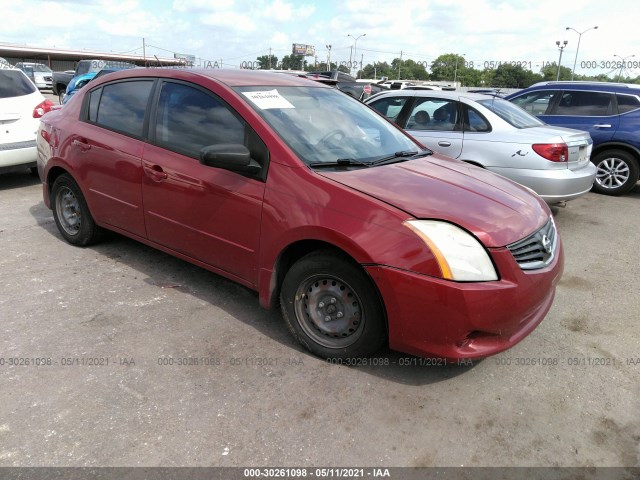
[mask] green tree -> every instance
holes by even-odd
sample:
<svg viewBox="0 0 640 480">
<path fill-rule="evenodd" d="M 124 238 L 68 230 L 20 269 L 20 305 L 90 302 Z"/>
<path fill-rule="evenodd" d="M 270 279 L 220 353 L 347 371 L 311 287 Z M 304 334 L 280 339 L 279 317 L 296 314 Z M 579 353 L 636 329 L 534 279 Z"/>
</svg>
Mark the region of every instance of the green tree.
<svg viewBox="0 0 640 480">
<path fill-rule="evenodd" d="M 466 66 L 465 59 L 463 56 L 451 53 L 452 54 L 447 54 L 441 55 L 434 60 L 431 65 L 431 79 L 439 81 L 459 81 L 458 77 L 465 79 L 465 74 L 471 69 Z"/>
<path fill-rule="evenodd" d="M 280 68 L 284 70 L 300 70 L 304 69 L 304 64 L 307 63 L 302 55 L 298 55 L 290 54 L 292 55 L 287 55 L 283 57 Z"/>
<path fill-rule="evenodd" d="M 276 56 L 272 55 L 263 55 L 256 58 L 260 65 L 260 69 L 268 69 L 272 68 L 273 69 L 277 68 L 278 63 L 278 59 Z"/>
<path fill-rule="evenodd" d="M 558 79 L 558 66 L 556 62 L 554 62 L 544 66 L 541 70 L 542 78 L 543 81 L 554 81 Z M 571 80 L 572 75 L 572 71 L 570 68 L 561 66 L 560 71 L 559 80 Z M 574 78 L 575 81 L 578 78 Z"/>
<path fill-rule="evenodd" d="M 508 88 L 524 88 L 538 81 L 542 79 L 536 75 L 528 69 L 524 69 L 521 65 L 501 64 L 495 70 L 492 76 L 491 85 L 495 87 Z"/>
</svg>

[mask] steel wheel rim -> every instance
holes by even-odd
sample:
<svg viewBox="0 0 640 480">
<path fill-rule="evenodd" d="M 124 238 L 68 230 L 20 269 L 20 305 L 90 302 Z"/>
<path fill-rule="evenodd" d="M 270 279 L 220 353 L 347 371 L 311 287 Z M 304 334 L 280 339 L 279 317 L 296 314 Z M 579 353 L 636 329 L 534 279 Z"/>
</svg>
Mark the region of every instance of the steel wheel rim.
<svg viewBox="0 0 640 480">
<path fill-rule="evenodd" d="M 67 187 L 62 187 L 58 192 L 56 199 L 56 211 L 60 224 L 66 233 L 73 236 L 79 233 L 81 225 L 81 214 L 79 201 L 73 191 Z"/>
<path fill-rule="evenodd" d="M 606 158 L 597 164 L 596 182 L 602 187 L 608 189 L 617 188 L 625 184 L 628 180 L 631 173 L 629 167 L 625 162 L 618 158 Z"/>
<path fill-rule="evenodd" d="M 365 321 L 362 302 L 352 287 L 337 277 L 329 275 L 314 275 L 301 282 L 296 292 L 294 303 L 295 312 L 299 324 L 306 334 L 319 344 L 327 348 L 344 348 L 353 344 L 361 337 Z"/>
</svg>

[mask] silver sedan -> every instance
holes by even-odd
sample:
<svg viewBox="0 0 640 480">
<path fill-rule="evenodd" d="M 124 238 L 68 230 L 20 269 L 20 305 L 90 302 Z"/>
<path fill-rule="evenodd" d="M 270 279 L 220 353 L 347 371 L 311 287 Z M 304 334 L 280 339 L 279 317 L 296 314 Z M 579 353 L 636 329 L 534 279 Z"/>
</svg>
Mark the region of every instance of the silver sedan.
<svg viewBox="0 0 640 480">
<path fill-rule="evenodd" d="M 591 188 L 597 171 L 590 159 L 593 144 L 590 136 L 587 132 L 548 125 L 508 101 L 492 96 L 470 93 L 412 90 L 401 90 L 381 93 L 369 98 L 366 103 L 405 130 L 427 147 L 437 152 L 487 169 L 517 182 L 533 190 L 550 204 L 571 200 L 588 192 Z"/>
</svg>

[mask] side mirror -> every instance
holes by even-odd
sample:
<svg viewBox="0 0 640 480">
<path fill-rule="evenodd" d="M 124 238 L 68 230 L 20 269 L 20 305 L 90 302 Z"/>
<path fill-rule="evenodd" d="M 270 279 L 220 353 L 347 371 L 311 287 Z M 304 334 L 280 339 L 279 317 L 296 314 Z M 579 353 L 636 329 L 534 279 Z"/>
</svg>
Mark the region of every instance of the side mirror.
<svg viewBox="0 0 640 480">
<path fill-rule="evenodd" d="M 248 148 L 240 144 L 219 144 L 203 147 L 200 151 L 200 163 L 211 167 L 220 168 L 236 172 L 256 175 L 262 170 L 260 164 L 251 158 Z"/>
</svg>

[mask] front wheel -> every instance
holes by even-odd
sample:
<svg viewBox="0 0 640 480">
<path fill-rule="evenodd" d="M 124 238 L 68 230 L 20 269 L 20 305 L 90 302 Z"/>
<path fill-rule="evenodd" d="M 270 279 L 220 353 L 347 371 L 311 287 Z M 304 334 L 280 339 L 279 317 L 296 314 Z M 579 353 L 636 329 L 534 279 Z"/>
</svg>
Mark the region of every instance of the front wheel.
<svg viewBox="0 0 640 480">
<path fill-rule="evenodd" d="M 630 154 L 622 150 L 608 150 L 597 154 L 591 161 L 597 166 L 597 171 L 595 181 L 593 185 L 593 190 L 599 193 L 609 195 L 620 195 L 628 192 L 634 187 L 638 180 L 639 176 L 638 164 L 635 158 Z"/>
<path fill-rule="evenodd" d="M 329 251 L 317 251 L 309 254 L 297 261 L 286 274 L 281 290 L 280 300 L 283 316 L 291 332 L 300 343 L 313 353 L 324 358 L 347 358 L 362 357 L 373 354 L 382 346 L 386 339 L 386 328 L 384 312 L 374 284 L 361 268 L 343 255 Z"/>
<path fill-rule="evenodd" d="M 102 231 L 96 224 L 90 212 L 87 204 L 80 189 L 72 177 L 67 174 L 63 174 L 58 177 L 53 184 L 51 196 L 52 200 L 52 207 L 54 219 L 59 231 L 68 243 L 78 246 L 86 246 L 96 242 L 99 238 Z"/>
</svg>

